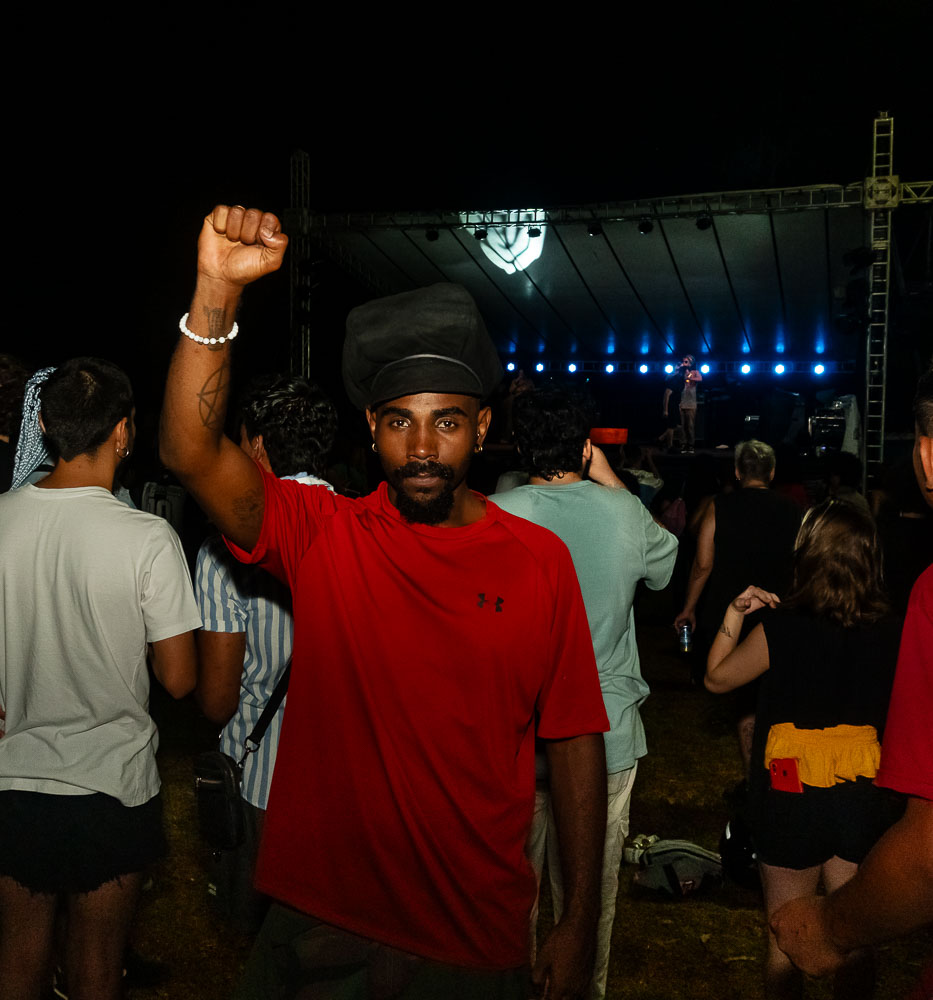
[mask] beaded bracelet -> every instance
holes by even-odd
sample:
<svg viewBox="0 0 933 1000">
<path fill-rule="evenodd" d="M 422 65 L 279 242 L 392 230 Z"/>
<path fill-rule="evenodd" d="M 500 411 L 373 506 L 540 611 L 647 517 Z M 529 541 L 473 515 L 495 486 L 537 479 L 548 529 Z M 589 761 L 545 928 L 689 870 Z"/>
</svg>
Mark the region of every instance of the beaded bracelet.
<svg viewBox="0 0 933 1000">
<path fill-rule="evenodd" d="M 222 344 L 235 338 L 239 332 L 238 324 L 234 320 L 232 328 L 225 336 L 217 338 L 213 337 L 208 338 L 197 335 L 188 329 L 186 324 L 189 314 L 186 312 L 179 321 L 179 328 L 180 332 L 190 339 L 202 345 L 209 345 Z"/>
</svg>

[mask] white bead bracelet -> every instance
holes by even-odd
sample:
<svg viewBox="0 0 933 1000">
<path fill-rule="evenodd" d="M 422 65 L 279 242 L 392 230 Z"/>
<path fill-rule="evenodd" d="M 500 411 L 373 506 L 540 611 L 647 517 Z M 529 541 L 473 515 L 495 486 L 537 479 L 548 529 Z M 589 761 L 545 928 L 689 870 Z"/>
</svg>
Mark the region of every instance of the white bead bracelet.
<svg viewBox="0 0 933 1000">
<path fill-rule="evenodd" d="M 179 321 L 179 328 L 180 332 L 190 339 L 202 345 L 209 345 L 222 344 L 235 338 L 239 331 L 238 325 L 234 320 L 231 331 L 224 336 L 219 338 L 213 337 L 208 338 L 197 335 L 187 328 L 187 321 L 189 314 L 186 312 Z"/>
</svg>

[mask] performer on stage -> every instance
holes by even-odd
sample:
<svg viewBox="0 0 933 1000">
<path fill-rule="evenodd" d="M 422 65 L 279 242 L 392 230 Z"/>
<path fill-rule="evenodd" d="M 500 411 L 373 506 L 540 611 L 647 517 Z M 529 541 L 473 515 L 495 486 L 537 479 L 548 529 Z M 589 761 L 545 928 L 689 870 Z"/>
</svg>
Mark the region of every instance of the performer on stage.
<svg viewBox="0 0 933 1000">
<path fill-rule="evenodd" d="M 679 406 L 684 439 L 683 448 L 683 454 L 694 454 L 695 426 L 697 409 L 696 384 L 702 381 L 702 374 L 696 369 L 694 356 L 689 354 L 684 356 L 678 371 L 682 375 L 684 382 Z"/>
</svg>

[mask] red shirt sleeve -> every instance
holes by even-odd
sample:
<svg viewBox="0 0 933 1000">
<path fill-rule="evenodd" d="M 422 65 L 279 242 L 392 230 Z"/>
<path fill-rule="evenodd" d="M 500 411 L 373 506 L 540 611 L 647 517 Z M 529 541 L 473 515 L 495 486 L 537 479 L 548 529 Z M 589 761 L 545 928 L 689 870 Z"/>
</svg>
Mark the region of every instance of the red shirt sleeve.
<svg viewBox="0 0 933 1000">
<path fill-rule="evenodd" d="M 223 539 L 231 552 L 240 562 L 259 565 L 292 589 L 297 575 L 298 565 L 320 529 L 323 519 L 336 511 L 339 498 L 324 486 L 309 486 L 293 480 L 280 480 L 257 465 L 262 474 L 264 491 L 264 509 L 262 529 L 256 545 L 249 553 L 228 539 Z"/>
</svg>

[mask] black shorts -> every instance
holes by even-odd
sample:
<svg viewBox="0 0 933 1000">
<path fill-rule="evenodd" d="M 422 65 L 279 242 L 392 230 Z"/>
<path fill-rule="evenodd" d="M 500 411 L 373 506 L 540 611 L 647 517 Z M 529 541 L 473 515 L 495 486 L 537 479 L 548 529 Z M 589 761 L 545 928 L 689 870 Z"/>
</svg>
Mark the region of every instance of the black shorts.
<svg viewBox="0 0 933 1000">
<path fill-rule="evenodd" d="M 36 892 L 88 893 L 119 876 L 140 871 L 166 854 L 166 844 L 162 827 L 160 794 L 140 806 L 128 807 L 107 794 L 59 795 L 25 791 L 0 790 L 0 873 Z"/>
<path fill-rule="evenodd" d="M 847 781 L 830 788 L 807 787 L 800 793 L 766 790 L 760 806 L 753 809 L 752 830 L 757 859 L 769 865 L 799 870 L 818 866 L 834 857 L 859 865 L 877 841 L 891 825 L 899 819 L 904 807 L 904 799 L 886 789 L 875 787 L 869 778 L 860 778 L 855 781 Z"/>
</svg>

